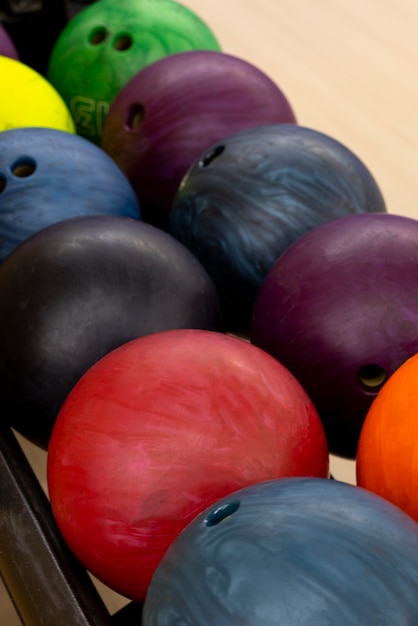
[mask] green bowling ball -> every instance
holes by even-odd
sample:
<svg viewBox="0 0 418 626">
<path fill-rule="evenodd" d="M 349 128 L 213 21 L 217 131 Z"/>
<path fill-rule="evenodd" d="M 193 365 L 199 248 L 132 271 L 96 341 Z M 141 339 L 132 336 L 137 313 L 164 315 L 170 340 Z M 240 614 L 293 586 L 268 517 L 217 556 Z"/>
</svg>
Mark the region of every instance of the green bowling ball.
<svg viewBox="0 0 418 626">
<path fill-rule="evenodd" d="M 146 66 L 163 57 L 180 52 L 199 49 L 220 50 L 220 45 L 211 30 L 194 12 L 173 0 L 99 0 L 87 6 L 70 20 L 61 32 L 51 52 L 47 73 L 48 79 L 65 101 L 73 116 L 78 134 L 96 143 L 100 142 L 104 120 L 113 99 L 130 78 Z"/>
</svg>

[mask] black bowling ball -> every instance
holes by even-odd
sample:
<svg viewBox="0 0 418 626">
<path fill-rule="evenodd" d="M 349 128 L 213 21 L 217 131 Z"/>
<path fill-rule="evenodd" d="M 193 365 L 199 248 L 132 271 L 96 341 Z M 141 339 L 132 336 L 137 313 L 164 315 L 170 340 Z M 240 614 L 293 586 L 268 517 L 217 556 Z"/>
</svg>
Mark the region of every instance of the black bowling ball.
<svg viewBox="0 0 418 626">
<path fill-rule="evenodd" d="M 63 221 L 39 232 L 20 245 L 0 266 L 0 393 L 3 417 L 21 434 L 41 447 L 46 448 L 57 413 L 70 390 L 86 370 L 111 350 L 139 336 L 170 329 L 193 328 L 222 331 L 223 327 L 217 293 L 211 279 L 195 257 L 179 242 L 166 232 L 135 219 L 117 216 L 90 216 Z"/>
</svg>

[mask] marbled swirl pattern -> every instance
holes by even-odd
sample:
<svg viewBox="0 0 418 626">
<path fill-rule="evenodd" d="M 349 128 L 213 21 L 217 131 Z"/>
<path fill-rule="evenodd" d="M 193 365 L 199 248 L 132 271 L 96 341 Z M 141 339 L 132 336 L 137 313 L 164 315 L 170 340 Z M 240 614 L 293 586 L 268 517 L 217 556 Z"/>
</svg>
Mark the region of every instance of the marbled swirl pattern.
<svg viewBox="0 0 418 626">
<path fill-rule="evenodd" d="M 172 544 L 157 570 L 149 589 L 143 612 L 143 626 L 317 626 L 415 626 L 418 622 L 418 527 L 414 521 L 388 502 L 355 486 L 330 480 L 310 478 L 287 478 L 260 483 L 232 494 L 198 516 Z M 240 506 L 229 515 L 226 508 L 224 520 L 219 509 L 224 504 Z M 219 522 L 208 526 L 209 515 L 219 515 Z"/>
<path fill-rule="evenodd" d="M 278 124 L 244 130 L 229 137 L 218 145 L 219 155 L 211 160 L 212 146 L 208 156 L 203 154 L 190 169 L 178 190 L 170 217 L 170 232 L 185 244 L 201 260 L 217 286 L 242 302 L 252 305 L 256 295 L 269 269 L 285 249 L 303 234 L 319 225 L 344 215 L 367 212 L 384 212 L 386 208 L 381 192 L 373 176 L 360 159 L 338 141 L 320 132 L 293 124 Z"/>
</svg>

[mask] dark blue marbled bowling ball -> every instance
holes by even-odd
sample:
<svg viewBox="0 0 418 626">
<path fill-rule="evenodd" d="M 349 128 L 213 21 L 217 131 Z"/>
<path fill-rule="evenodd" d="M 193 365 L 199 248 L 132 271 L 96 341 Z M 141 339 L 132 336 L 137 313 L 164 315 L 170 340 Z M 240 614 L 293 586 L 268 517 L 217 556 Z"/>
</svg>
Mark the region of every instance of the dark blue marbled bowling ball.
<svg viewBox="0 0 418 626">
<path fill-rule="evenodd" d="M 285 249 L 304 233 L 325 222 L 350 214 L 369 212 L 386 212 L 386 206 L 382 194 L 372 174 L 354 153 L 335 139 L 315 130 L 293 124 L 276 124 L 248 129 L 232 135 L 212 147 L 195 162 L 186 175 L 176 195 L 170 216 L 169 231 L 192 251 L 207 269 L 222 296 L 225 319 L 236 326 L 243 317 L 243 325 L 247 326 L 256 295 L 269 269 Z"/>
<path fill-rule="evenodd" d="M 384 499 L 353 485 L 332 480 L 313 478 L 283 478 L 257 484 L 238 491 L 223 499 L 195 518 L 173 542 L 158 567 L 149 588 L 143 611 L 143 626 L 176 626 L 180 624 L 231 626 L 324 626 L 336 625 L 353 626 L 415 626 L 418 622 L 418 526 L 409 516 Z"/>
<path fill-rule="evenodd" d="M 87 140 L 74 134 L 55 129 L 32 127 L 9 129 L 0 133 L 0 262 L 4 260 L 15 248 L 29 237 L 45 227 L 66 219 L 91 215 L 117 215 L 141 219 L 141 213 L 137 197 L 127 178 L 113 160 L 101 149 Z"/>
<path fill-rule="evenodd" d="M 43 229 L 18 246 L 0 266 L 0 396 L 2 400 L 2 416 L 20 433 L 41 447 L 46 447 L 57 414 L 69 391 L 90 366 L 116 347 L 141 336 L 164 330 L 190 328 L 223 331 L 223 326 L 217 294 L 210 277 L 195 257 L 181 244 L 167 233 L 140 220 L 121 216 L 94 215 L 66 220 Z"/>
</svg>

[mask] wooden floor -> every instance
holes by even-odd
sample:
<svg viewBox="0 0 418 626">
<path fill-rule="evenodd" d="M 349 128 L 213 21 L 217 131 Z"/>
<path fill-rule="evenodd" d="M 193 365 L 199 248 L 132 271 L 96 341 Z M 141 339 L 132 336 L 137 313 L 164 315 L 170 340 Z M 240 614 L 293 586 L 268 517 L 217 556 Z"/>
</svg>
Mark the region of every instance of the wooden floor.
<svg viewBox="0 0 418 626">
<path fill-rule="evenodd" d="M 240 57 L 252 63 L 269 75 L 283 90 L 292 105 L 300 124 L 326 133 L 343 143 L 360 157 L 376 178 L 385 198 L 389 212 L 418 218 L 418 83 L 417 79 L 418 51 L 416 35 L 418 27 L 418 3 L 414 0 L 366 0 L 357 3 L 345 0 L 188 0 L 182 3 L 195 11 L 212 29 L 217 36 L 224 51 Z M 334 477 L 354 483 L 354 463 L 333 457 L 331 467 Z M 0 625 L 5 626 L 19 624 L 5 595 L 0 588 Z M 45 480 L 45 458 L 43 453 L 26 444 L 25 449 L 41 480 Z M 126 603 L 124 599 L 100 587 L 111 612 Z"/>
</svg>

